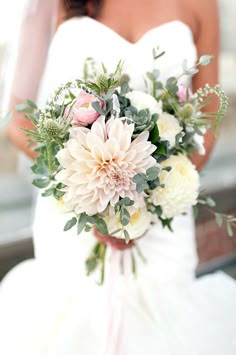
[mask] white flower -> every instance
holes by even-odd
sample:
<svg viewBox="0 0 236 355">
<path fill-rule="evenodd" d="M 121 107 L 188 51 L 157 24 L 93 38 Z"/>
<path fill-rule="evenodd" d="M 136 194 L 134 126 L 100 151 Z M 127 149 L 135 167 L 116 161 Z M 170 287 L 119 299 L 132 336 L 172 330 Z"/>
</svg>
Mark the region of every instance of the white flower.
<svg viewBox="0 0 236 355">
<path fill-rule="evenodd" d="M 140 134 L 135 140 L 131 140 L 134 128 L 133 124 L 124 123 L 119 119 L 111 119 L 106 122 L 104 117 L 100 117 L 97 121 L 95 121 L 90 129 L 83 127 L 72 128 L 70 137 L 64 148 L 58 152 L 57 157 L 63 169 L 56 175 L 56 179 L 66 185 L 65 189 L 66 193 L 63 197 L 65 204 L 72 206 L 77 214 L 85 212 L 89 215 L 93 215 L 104 211 L 109 204 L 114 207 L 120 198 L 128 197 L 135 202 L 137 209 L 143 202 L 143 194 L 137 193 L 135 184 L 132 179 L 138 173 L 145 173 L 147 169 L 155 165 L 156 161 L 151 155 L 156 148 L 148 139 L 149 133 L 145 131 Z"/>
<path fill-rule="evenodd" d="M 139 111 L 146 109 L 149 109 L 151 114 L 160 114 L 162 111 L 162 103 L 160 100 L 159 102 L 151 95 L 142 91 L 134 90 L 127 93 L 126 96 L 130 101 L 132 106 L 133 106 Z"/>
<path fill-rule="evenodd" d="M 150 225 L 152 218 L 152 217 L 151 213 L 147 211 L 146 207 L 141 208 L 137 209 L 134 211 L 128 207 L 129 208 L 127 208 L 131 215 L 130 222 L 125 228 L 128 232 L 130 237 L 130 239 L 135 239 L 140 237 L 146 232 Z M 106 221 L 109 233 L 109 234 L 117 230 L 122 228 L 119 217 L 119 213 L 117 213 L 113 215 L 106 215 L 104 218 L 105 222 Z M 119 232 L 113 236 L 118 238 L 122 239 L 126 239 L 125 238 L 122 232 Z"/>
<path fill-rule="evenodd" d="M 197 149 L 197 151 L 199 154 L 200 155 L 204 155 L 206 154 L 205 145 L 204 147 L 205 138 L 204 140 L 204 135 L 206 132 L 206 128 L 203 127 L 198 129 L 202 132 L 202 135 L 197 133 L 195 133 L 193 137 L 193 141 Z"/>
<path fill-rule="evenodd" d="M 204 145 L 205 141 L 205 137 L 204 136 L 206 132 L 207 131 L 205 127 L 198 127 L 199 131 L 203 134 L 199 134 L 196 132 L 194 133 L 192 137 L 192 143 L 194 144 L 195 148 L 199 155 L 205 155 L 206 153 L 205 147 Z M 193 127 L 189 126 L 186 126 L 186 132 L 193 133 L 194 131 Z"/>
<path fill-rule="evenodd" d="M 190 209 L 189 208 L 197 203 L 197 199 L 199 192 L 199 175 L 195 167 L 189 159 L 181 154 L 177 156 L 172 156 L 166 160 L 162 162 L 161 166 L 166 167 L 170 166 L 172 168 L 169 172 L 162 170 L 160 173 L 160 182 L 166 186 L 164 188 L 158 187 L 154 190 L 151 191 L 150 201 L 156 206 L 160 205 L 163 211 L 162 218 L 171 218 L 186 212 Z"/>
<path fill-rule="evenodd" d="M 161 140 L 165 141 L 169 141 L 170 145 L 171 148 L 175 146 L 175 141 L 177 133 L 178 134 L 182 131 L 182 127 L 180 126 L 178 121 L 173 115 L 166 113 L 162 113 L 159 117 L 157 121 L 157 124 Z"/>
</svg>

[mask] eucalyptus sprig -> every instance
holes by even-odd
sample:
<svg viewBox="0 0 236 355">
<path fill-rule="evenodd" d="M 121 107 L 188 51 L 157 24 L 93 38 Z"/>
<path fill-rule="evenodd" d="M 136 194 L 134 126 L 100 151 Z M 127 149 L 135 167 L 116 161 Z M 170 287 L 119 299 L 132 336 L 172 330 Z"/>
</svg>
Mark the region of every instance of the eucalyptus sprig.
<svg viewBox="0 0 236 355">
<path fill-rule="evenodd" d="M 226 227 L 226 229 L 228 236 L 233 237 L 234 233 L 233 231 L 236 227 L 236 216 L 229 214 L 222 213 L 214 210 L 214 208 L 216 205 L 215 201 L 210 197 L 206 196 L 200 196 L 198 200 L 198 205 L 203 205 L 205 209 L 206 208 L 208 212 L 214 215 L 216 222 L 219 227 L 222 227 L 224 224 Z M 197 206 L 195 206 L 194 209 L 195 217 L 197 214 Z"/>
</svg>

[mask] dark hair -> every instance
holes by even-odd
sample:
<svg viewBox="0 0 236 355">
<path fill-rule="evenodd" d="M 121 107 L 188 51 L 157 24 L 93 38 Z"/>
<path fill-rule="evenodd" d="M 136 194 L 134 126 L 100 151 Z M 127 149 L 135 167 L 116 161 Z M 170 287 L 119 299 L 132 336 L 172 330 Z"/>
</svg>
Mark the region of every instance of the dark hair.
<svg viewBox="0 0 236 355">
<path fill-rule="evenodd" d="M 70 18 L 76 16 L 86 16 L 95 17 L 97 16 L 101 6 L 102 0 L 63 0 L 64 5 L 66 13 L 66 18 Z"/>
</svg>

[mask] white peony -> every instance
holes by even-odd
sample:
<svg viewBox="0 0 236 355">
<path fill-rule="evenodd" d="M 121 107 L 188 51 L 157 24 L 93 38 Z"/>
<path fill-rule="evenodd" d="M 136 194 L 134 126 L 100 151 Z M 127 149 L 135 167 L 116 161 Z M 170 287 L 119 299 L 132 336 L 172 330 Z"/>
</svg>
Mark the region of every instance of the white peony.
<svg viewBox="0 0 236 355">
<path fill-rule="evenodd" d="M 171 148 L 175 146 L 175 143 L 176 135 L 180 133 L 183 129 L 179 124 L 178 120 L 172 115 L 167 113 L 162 113 L 159 117 L 157 123 L 158 128 L 161 140 L 165 141 L 169 141 L 170 145 Z"/>
<path fill-rule="evenodd" d="M 160 173 L 160 179 L 161 183 L 165 185 L 164 188 L 158 187 L 154 190 L 151 191 L 150 201 L 156 206 L 161 206 L 163 212 L 162 217 L 165 218 L 171 218 L 186 212 L 190 209 L 189 208 L 197 203 L 197 199 L 199 192 L 199 175 L 195 167 L 189 159 L 181 154 L 177 156 L 172 156 L 166 160 L 161 163 L 162 167 L 166 167 L 170 166 L 172 169 L 168 172 L 163 169 Z"/>
<path fill-rule="evenodd" d="M 127 93 L 126 96 L 130 101 L 132 106 L 133 106 L 139 111 L 146 109 L 149 109 L 151 114 L 161 114 L 162 112 L 162 103 L 160 100 L 159 102 L 151 95 L 147 93 L 141 91 L 135 90 L 132 91 Z"/>
<path fill-rule="evenodd" d="M 140 237 L 146 232 L 150 225 L 152 219 L 152 215 L 151 213 L 147 211 L 146 207 L 140 208 L 133 211 L 133 209 L 128 207 L 129 208 L 127 208 L 131 215 L 130 222 L 125 228 L 128 232 L 130 236 L 130 239 L 135 239 Z M 122 228 L 122 226 L 119 219 L 119 213 L 115 213 L 117 214 L 110 215 L 106 215 L 104 218 L 105 222 L 106 221 L 109 233 L 110 234 L 111 234 L 115 231 Z M 122 233 L 118 233 L 113 236 L 118 238 L 125 239 L 124 235 Z"/>
</svg>

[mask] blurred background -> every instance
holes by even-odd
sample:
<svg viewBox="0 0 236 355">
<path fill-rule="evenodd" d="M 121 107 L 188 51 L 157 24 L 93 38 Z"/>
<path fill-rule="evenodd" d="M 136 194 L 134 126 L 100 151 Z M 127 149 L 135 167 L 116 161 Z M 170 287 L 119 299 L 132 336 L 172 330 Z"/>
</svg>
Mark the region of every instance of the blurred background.
<svg viewBox="0 0 236 355">
<path fill-rule="evenodd" d="M 235 39 L 236 33 L 236 0 L 219 0 L 221 36 L 220 71 L 220 84 L 229 96 L 229 110 L 223 122 L 213 154 L 201 174 L 203 188 L 217 201 L 217 209 L 223 212 L 236 214 L 236 43 Z M 13 266 L 22 260 L 33 256 L 32 237 L 32 231 L 31 226 L 32 222 L 35 191 L 31 185 L 29 174 L 25 174 L 25 170 L 21 168 L 23 158 L 9 142 L 0 121 L 0 279 Z M 199 265 L 197 271 L 198 276 L 218 269 L 223 269 L 236 278 L 236 235 L 232 238 L 228 237 L 224 228 L 218 228 L 213 217 L 201 209 L 196 223 L 197 239 L 197 245 L 199 256 Z M 13 55 L 22 12 L 25 0 L 0 0 L 0 106 L 2 111 L 5 100 L 4 94 L 8 90 L 7 86 L 10 81 L 14 59 Z"/>
</svg>

